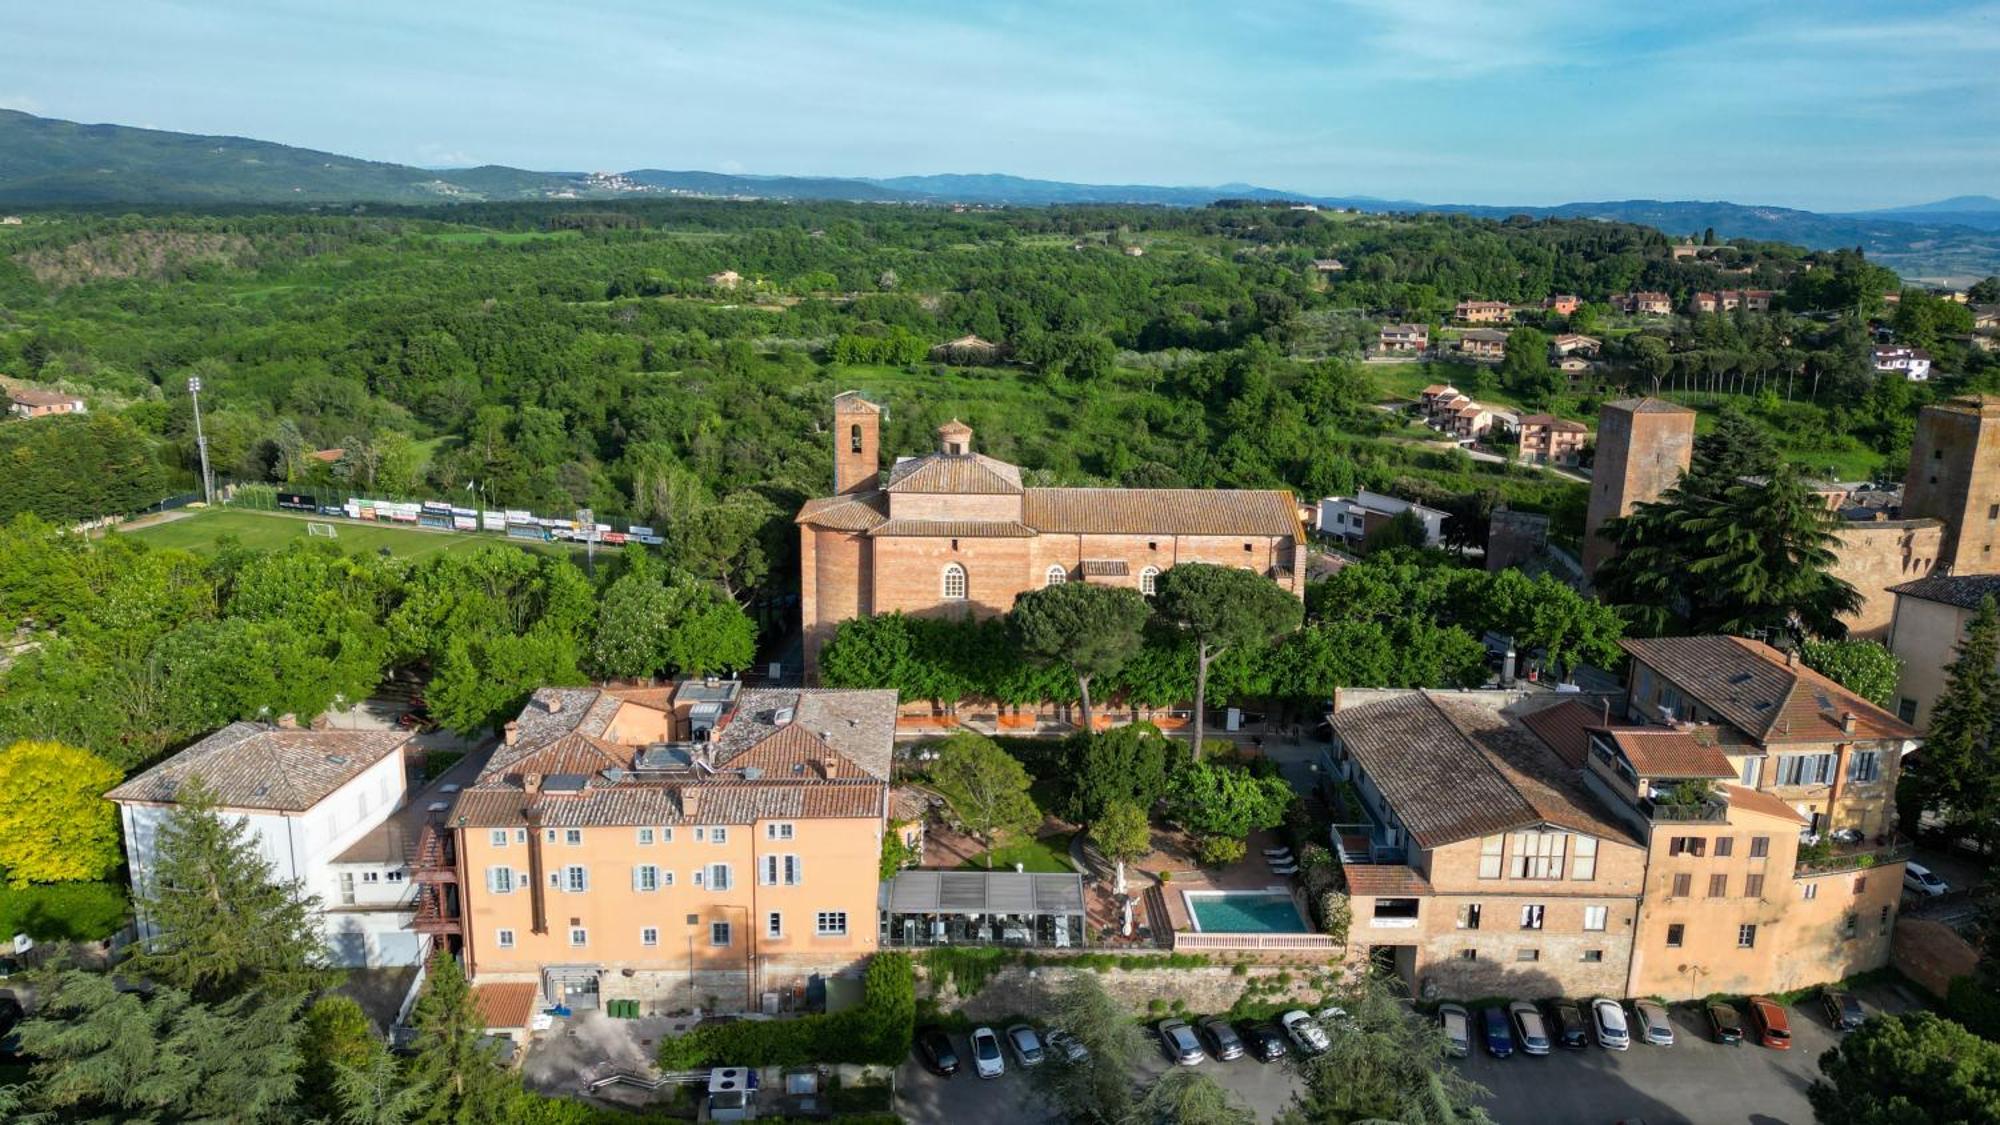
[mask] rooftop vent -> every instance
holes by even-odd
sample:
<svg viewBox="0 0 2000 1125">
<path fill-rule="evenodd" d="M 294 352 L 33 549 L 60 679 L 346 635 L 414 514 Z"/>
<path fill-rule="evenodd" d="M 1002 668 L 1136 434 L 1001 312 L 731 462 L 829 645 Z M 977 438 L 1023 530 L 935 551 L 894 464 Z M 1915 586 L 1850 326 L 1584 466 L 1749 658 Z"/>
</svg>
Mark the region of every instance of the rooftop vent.
<svg viewBox="0 0 2000 1125">
<path fill-rule="evenodd" d="M 760 780 L 763 775 L 763 770 L 758 767 L 745 767 L 742 771 L 742 776 L 745 781 L 755 781 Z"/>
<path fill-rule="evenodd" d="M 603 777 L 608 781 L 614 784 L 621 782 L 626 777 L 626 771 L 620 768 L 612 767 L 602 771 Z"/>
<path fill-rule="evenodd" d="M 574 773 L 561 773 L 547 776 L 544 780 L 543 787 L 545 792 L 568 793 L 580 793 L 585 787 L 587 780 L 586 775 Z"/>
<path fill-rule="evenodd" d="M 328 754 L 325 759 L 330 763 L 337 766 L 341 766 L 347 764 L 349 759 L 346 756 L 337 754 Z"/>
<path fill-rule="evenodd" d="M 449 802 L 435 801 L 428 804 L 427 811 L 434 812 L 443 812 L 449 809 Z"/>
</svg>

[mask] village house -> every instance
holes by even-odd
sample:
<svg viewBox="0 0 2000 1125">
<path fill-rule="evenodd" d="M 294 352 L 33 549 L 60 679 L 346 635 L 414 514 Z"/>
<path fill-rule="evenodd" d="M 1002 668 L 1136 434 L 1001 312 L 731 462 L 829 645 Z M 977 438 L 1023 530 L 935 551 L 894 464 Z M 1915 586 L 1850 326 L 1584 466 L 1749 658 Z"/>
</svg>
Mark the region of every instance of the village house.
<svg viewBox="0 0 2000 1125">
<path fill-rule="evenodd" d="M 2000 329 L 2000 305 L 1975 305 L 1973 309 L 1973 326 L 1976 331 L 1983 331 Z"/>
<path fill-rule="evenodd" d="M 612 999 L 636 1000 L 647 1010 L 757 1010 L 765 992 L 792 995 L 811 976 L 852 975 L 878 946 L 880 842 L 886 829 L 896 704 L 895 692 L 749 689 L 734 681 L 709 679 L 659 687 L 546 688 L 536 691 L 489 761 L 434 823 L 451 841 L 447 867 L 436 871 L 416 923 L 458 951 L 477 987 L 533 984 L 542 1003 L 589 1009 Z"/>
<path fill-rule="evenodd" d="M 1513 319 L 1513 308 L 1509 303 L 1502 301 L 1466 300 L 1457 303 L 1454 310 L 1454 318 L 1462 323 L 1472 324 L 1507 323 Z"/>
<path fill-rule="evenodd" d="M 711 287 L 727 289 L 734 289 L 739 285 L 742 279 L 740 274 L 733 270 L 725 270 L 707 276 L 706 281 Z"/>
<path fill-rule="evenodd" d="M 1628 315 L 1664 316 L 1672 313 L 1672 303 L 1668 294 L 1657 291 L 1633 291 L 1612 296 L 1610 304 L 1617 310 Z"/>
<path fill-rule="evenodd" d="M 1550 342 L 1550 360 L 1554 362 L 1571 355 L 1580 355 L 1593 358 L 1600 354 L 1602 341 L 1597 337 L 1575 333 L 1565 333 L 1553 337 Z"/>
<path fill-rule="evenodd" d="M 1353 543 L 1362 543 L 1374 532 L 1405 512 L 1412 513 L 1424 528 L 1424 546 L 1439 546 L 1443 539 L 1443 524 L 1449 513 L 1414 502 L 1363 489 L 1352 498 L 1336 496 L 1320 500 L 1317 507 L 1316 529 L 1322 534 L 1341 538 Z"/>
<path fill-rule="evenodd" d="M 15 215 L 8 215 L 4 216 L 0 216 L 0 226 L 16 226 L 23 225 L 23 220 L 21 216 Z"/>
<path fill-rule="evenodd" d="M 1768 311 L 1774 294 L 1767 290 L 1723 290 L 1714 292 L 1696 292 L 1690 300 L 1690 311 L 1697 313 L 1712 313 L 1732 311 L 1740 307 L 1750 311 Z"/>
<path fill-rule="evenodd" d="M 305 729 L 287 715 L 275 723 L 237 722 L 217 731 L 109 791 L 105 797 L 118 806 L 135 900 L 151 893 L 161 829 L 193 784 L 206 790 L 221 815 L 240 821 L 277 881 L 297 881 L 322 903 L 319 916 L 336 967 L 414 966 L 421 963 L 429 948 L 412 928 L 419 890 L 410 873 L 414 836 L 408 829 L 410 811 L 430 798 L 408 796 L 405 751 L 411 737 L 407 732 Z M 144 914 L 138 920 L 141 938 L 156 932 Z"/>
<path fill-rule="evenodd" d="M 1350 958 L 1389 965 L 1436 997 L 1588 995 L 1690 997 L 1793 989 L 1847 977 L 1886 964 L 1906 851 L 1892 833 L 1895 762 L 1916 743 L 1908 725 L 1763 645 L 1729 636 L 1624 642 L 1635 663 L 1631 688 L 1616 719 L 1611 699 L 1515 692 L 1343 691 L 1336 697 L 1325 773 L 1353 785 L 1362 822 L 1335 827 L 1351 893 Z"/>
<path fill-rule="evenodd" d="M 1435 412 L 1441 402 L 1448 402 L 1464 396 L 1455 387 L 1448 384 L 1432 384 L 1423 389 L 1419 396 L 1419 409 L 1427 418 Z"/>
<path fill-rule="evenodd" d="M 1493 329 L 1467 329 L 1458 340 L 1458 350 L 1461 355 L 1472 360 L 1484 362 L 1498 361 L 1504 358 L 1508 332 Z"/>
<path fill-rule="evenodd" d="M 1581 423 L 1544 413 L 1522 416 L 1518 428 L 1518 459 L 1521 463 L 1574 467 L 1589 439 L 1588 429 Z"/>
<path fill-rule="evenodd" d="M 973 451 L 973 429 L 955 420 L 938 428 L 934 452 L 898 459 L 885 476 L 880 467 L 881 408 L 852 391 L 835 398 L 833 427 L 835 495 L 807 501 L 795 518 L 800 533 L 801 603 L 809 674 L 815 670 L 818 649 L 844 619 L 891 612 L 928 616 L 983 617 L 1005 613 L 1021 592 L 1072 580 L 1122 586 L 1150 594 L 1160 573 L 1184 561 L 1248 568 L 1303 597 L 1305 536 L 1293 494 L 1280 490 L 1057 488 L 1023 486 L 1019 467 Z"/>
<path fill-rule="evenodd" d="M 1133 257 L 1140 257 L 1144 255 L 1146 251 L 1142 246 L 1135 244 L 1129 244 L 1123 247 L 1123 252 L 1126 256 Z"/>
<path fill-rule="evenodd" d="M 1895 602 L 1886 644 L 1902 662 L 1898 681 L 1896 706 L 1898 717 L 1920 730 L 1928 727 L 1934 705 L 1946 687 L 1946 668 L 1956 659 L 1957 647 L 1984 599 L 1991 597 L 2000 600 L 2000 574 L 1931 575 L 1888 588 Z"/>
<path fill-rule="evenodd" d="M 934 346 L 930 349 L 929 357 L 932 361 L 968 365 L 988 365 L 999 359 L 1004 351 L 1001 345 L 986 340 L 975 334 L 968 334 Z"/>
<path fill-rule="evenodd" d="M 1324 274 L 1343 272 L 1346 267 L 1338 258 L 1317 258 L 1312 260 L 1312 268 L 1317 272 Z"/>
<path fill-rule="evenodd" d="M 1422 353 L 1429 348 L 1429 328 L 1420 324 L 1389 324 L 1381 327 L 1378 339 L 1379 350 L 1386 353 Z"/>
<path fill-rule="evenodd" d="M 1932 357 L 1925 349 L 1896 345 L 1880 345 L 1873 348 L 1871 357 L 1874 370 L 1883 374 L 1898 373 L 1911 382 L 1927 381 L 1931 375 Z"/>
<path fill-rule="evenodd" d="M 1563 316 L 1569 316 L 1576 312 L 1584 304 L 1579 296 L 1572 294 L 1561 294 L 1546 298 L 1543 302 L 1543 308 Z"/>
<path fill-rule="evenodd" d="M 88 412 L 84 398 L 66 393 L 25 387 L 14 387 L 7 391 L 9 413 L 21 418 L 32 418 L 63 414 L 82 414 Z"/>
</svg>

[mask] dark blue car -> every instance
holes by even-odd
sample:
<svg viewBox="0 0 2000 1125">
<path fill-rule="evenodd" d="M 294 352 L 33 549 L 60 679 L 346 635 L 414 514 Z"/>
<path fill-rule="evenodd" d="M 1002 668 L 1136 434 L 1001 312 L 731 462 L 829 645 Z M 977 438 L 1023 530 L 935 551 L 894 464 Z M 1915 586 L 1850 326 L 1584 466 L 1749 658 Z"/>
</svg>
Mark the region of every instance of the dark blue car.
<svg viewBox="0 0 2000 1125">
<path fill-rule="evenodd" d="M 1507 1058 L 1514 1052 L 1514 1042 L 1506 1011 L 1497 1007 L 1488 1007 L 1481 1011 L 1481 1024 L 1484 1043 L 1489 1054 L 1495 1058 Z"/>
</svg>

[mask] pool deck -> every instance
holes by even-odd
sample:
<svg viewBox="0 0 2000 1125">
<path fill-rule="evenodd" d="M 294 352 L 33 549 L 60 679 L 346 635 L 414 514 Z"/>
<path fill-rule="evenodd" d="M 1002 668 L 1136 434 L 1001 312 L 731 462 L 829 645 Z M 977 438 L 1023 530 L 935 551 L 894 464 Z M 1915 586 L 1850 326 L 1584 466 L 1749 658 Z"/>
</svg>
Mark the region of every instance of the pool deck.
<svg viewBox="0 0 2000 1125">
<path fill-rule="evenodd" d="M 1273 874 L 1264 858 L 1263 849 L 1278 846 L 1278 837 L 1270 830 L 1260 830 L 1249 836 L 1245 858 L 1218 869 L 1173 870 L 1171 880 L 1156 903 L 1162 898 L 1167 917 L 1167 928 L 1176 931 L 1193 932 L 1198 928 L 1188 910 L 1183 892 L 1235 891 L 1265 893 L 1275 888 L 1290 891 L 1296 882 L 1292 878 Z"/>
</svg>

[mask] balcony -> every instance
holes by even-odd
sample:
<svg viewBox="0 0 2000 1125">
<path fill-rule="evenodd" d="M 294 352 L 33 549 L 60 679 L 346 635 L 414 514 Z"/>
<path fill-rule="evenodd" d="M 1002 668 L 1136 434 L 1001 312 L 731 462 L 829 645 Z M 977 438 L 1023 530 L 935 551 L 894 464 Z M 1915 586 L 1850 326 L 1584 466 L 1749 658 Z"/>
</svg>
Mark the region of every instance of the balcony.
<svg viewBox="0 0 2000 1125">
<path fill-rule="evenodd" d="M 1893 837 L 1881 842 L 1863 840 L 1851 843 L 1838 842 L 1829 837 L 1823 837 L 1815 844 L 1800 844 L 1795 874 L 1800 877 L 1847 871 L 1860 871 L 1908 859 L 1912 849 L 1911 841 L 1900 837 Z"/>
<path fill-rule="evenodd" d="M 455 850 L 455 835 L 433 822 L 426 822 L 420 830 L 416 841 L 409 851 L 408 863 L 413 881 L 420 883 L 456 883 L 458 879 Z"/>
<path fill-rule="evenodd" d="M 1728 807 L 1727 802 L 1719 798 L 1712 798 L 1696 803 L 1682 803 L 1646 798 L 1639 801 L 1639 809 L 1654 823 L 1722 823 L 1728 820 Z"/>
<path fill-rule="evenodd" d="M 462 923 L 458 913 L 455 894 L 448 893 L 453 889 L 435 885 L 423 885 L 418 888 L 416 906 L 411 928 L 415 933 L 458 936 L 462 934 Z"/>
</svg>

